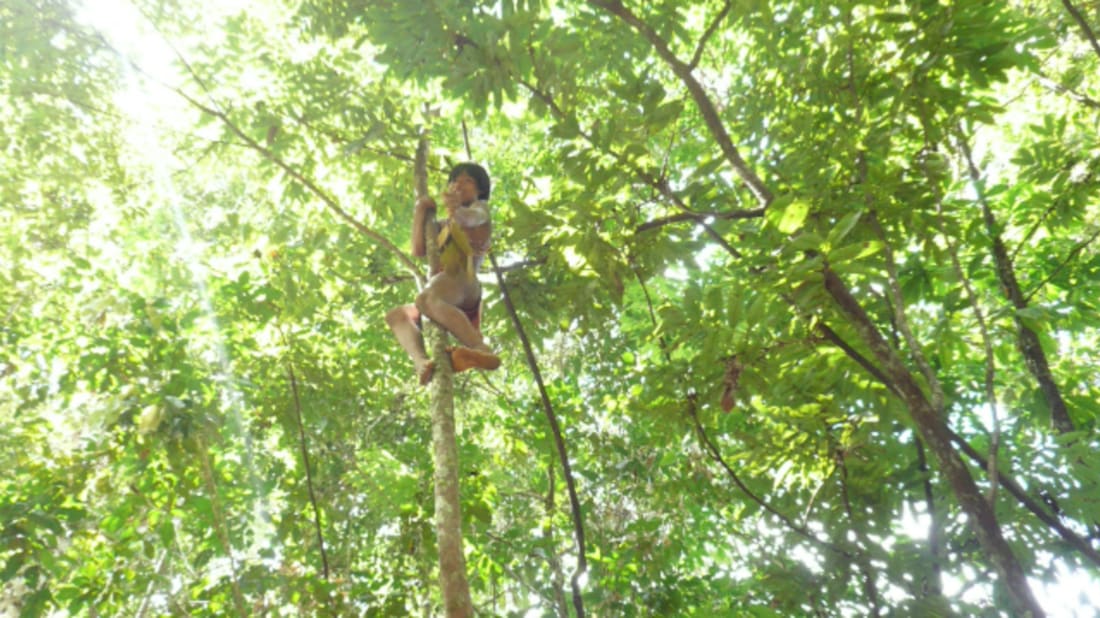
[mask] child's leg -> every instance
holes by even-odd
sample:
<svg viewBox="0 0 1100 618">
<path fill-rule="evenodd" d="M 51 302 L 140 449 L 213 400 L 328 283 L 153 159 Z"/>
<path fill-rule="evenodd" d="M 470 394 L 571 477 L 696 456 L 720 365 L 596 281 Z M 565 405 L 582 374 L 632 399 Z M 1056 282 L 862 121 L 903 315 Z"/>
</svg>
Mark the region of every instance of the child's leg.
<svg viewBox="0 0 1100 618">
<path fill-rule="evenodd" d="M 400 344 L 413 362 L 421 384 L 425 384 L 430 380 L 433 366 L 425 351 L 423 340 L 417 321 L 420 315 L 415 305 L 406 305 L 396 308 L 387 313 L 386 321 Z"/>
<path fill-rule="evenodd" d="M 476 301 L 480 296 L 480 286 L 476 281 L 468 282 L 446 273 L 440 273 L 433 278 L 425 289 L 416 299 L 416 306 L 422 313 L 441 325 L 458 339 L 463 345 L 476 350 L 489 351 L 480 333 L 470 322 L 465 313 L 459 307 Z"/>
</svg>

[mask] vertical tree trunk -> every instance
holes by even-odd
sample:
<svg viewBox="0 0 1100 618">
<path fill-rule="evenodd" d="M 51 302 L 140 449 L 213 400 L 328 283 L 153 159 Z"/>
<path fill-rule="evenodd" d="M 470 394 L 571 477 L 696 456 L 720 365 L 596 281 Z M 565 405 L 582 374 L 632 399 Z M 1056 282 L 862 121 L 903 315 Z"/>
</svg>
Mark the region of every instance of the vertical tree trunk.
<svg viewBox="0 0 1100 618">
<path fill-rule="evenodd" d="M 439 579 L 445 614 L 448 618 L 465 618 L 474 615 L 466 574 L 462 540 L 457 445 L 454 417 L 453 371 L 447 349 L 447 334 L 440 326 L 425 319 L 423 325 L 427 344 L 435 364 L 431 395 L 432 443 L 433 448 L 435 519 L 439 557 Z M 427 195 L 427 137 L 423 134 L 417 146 L 415 165 L 416 194 L 419 198 Z M 430 217 L 425 221 L 425 238 L 431 273 L 438 270 L 439 256 L 434 218 Z"/>
</svg>

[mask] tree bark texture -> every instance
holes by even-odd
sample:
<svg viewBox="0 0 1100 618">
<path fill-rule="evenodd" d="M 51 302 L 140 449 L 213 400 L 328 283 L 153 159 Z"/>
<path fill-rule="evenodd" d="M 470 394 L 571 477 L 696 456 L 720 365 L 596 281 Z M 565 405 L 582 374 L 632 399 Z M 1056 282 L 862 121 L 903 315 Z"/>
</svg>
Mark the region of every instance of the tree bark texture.
<svg viewBox="0 0 1100 618">
<path fill-rule="evenodd" d="M 454 412 L 453 370 L 447 348 L 447 334 L 441 326 L 424 318 L 423 325 L 425 338 L 435 365 L 431 390 L 431 416 L 434 471 L 434 500 L 439 560 L 439 581 L 445 616 L 449 618 L 466 618 L 474 615 L 466 574 L 462 540 L 459 486 L 459 467 Z M 427 139 L 423 135 L 418 143 L 415 165 L 416 198 L 427 197 Z M 431 272 L 438 270 L 439 254 L 434 217 L 426 217 L 424 234 Z"/>
<path fill-rule="evenodd" d="M 825 267 L 824 274 L 826 289 L 861 337 L 879 363 L 883 372 L 895 386 L 920 434 L 938 463 L 994 568 L 997 572 L 1014 606 L 1014 615 L 1037 617 L 1045 615 L 1032 593 L 1023 570 L 1002 534 L 991 505 L 986 501 L 962 459 L 951 443 L 951 432 L 925 395 L 918 383 L 835 272 Z"/>
</svg>

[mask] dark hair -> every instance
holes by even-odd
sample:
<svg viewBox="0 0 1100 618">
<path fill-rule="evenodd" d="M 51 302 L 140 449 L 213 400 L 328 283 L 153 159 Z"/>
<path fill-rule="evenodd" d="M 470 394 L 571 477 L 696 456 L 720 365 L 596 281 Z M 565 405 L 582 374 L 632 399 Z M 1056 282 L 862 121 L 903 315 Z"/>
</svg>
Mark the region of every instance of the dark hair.
<svg viewBox="0 0 1100 618">
<path fill-rule="evenodd" d="M 458 164 L 452 169 L 448 177 L 448 183 L 453 182 L 460 174 L 465 174 L 474 180 L 478 188 L 478 199 L 483 200 L 488 200 L 490 195 L 491 183 L 488 175 L 485 169 L 477 163 L 467 162 Z"/>
</svg>

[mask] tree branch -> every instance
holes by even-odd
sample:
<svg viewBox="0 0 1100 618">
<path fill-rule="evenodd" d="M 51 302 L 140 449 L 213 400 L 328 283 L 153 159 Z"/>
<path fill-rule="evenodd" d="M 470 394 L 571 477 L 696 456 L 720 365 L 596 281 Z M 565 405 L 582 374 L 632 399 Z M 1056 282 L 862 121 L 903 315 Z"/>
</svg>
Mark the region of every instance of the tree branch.
<svg viewBox="0 0 1100 618">
<path fill-rule="evenodd" d="M 985 193 L 984 183 L 974 161 L 969 145 L 960 127 L 958 134 L 958 142 L 966 161 L 970 177 L 981 208 L 987 233 L 991 239 L 997 274 L 1005 294 L 1015 310 L 1013 317 L 1017 330 L 1017 343 L 1029 371 L 1039 384 L 1042 393 L 1050 409 L 1052 426 L 1059 433 L 1073 432 L 1074 426 L 1061 393 L 1052 375 L 1047 357 L 1037 334 L 1025 325 L 1019 316 L 1019 311 L 1028 307 L 1027 300 L 1021 290 L 991 207 Z"/>
<path fill-rule="evenodd" d="M 719 26 L 729 13 L 732 7 L 732 0 L 726 0 L 722 8 L 709 25 L 701 37 L 697 45 L 691 60 L 688 65 L 690 69 L 696 68 L 700 61 L 708 39 L 712 36 Z"/>
<path fill-rule="evenodd" d="M 995 389 L 996 366 L 991 334 L 979 302 L 979 298 L 961 264 L 957 244 L 948 232 L 944 219 L 943 197 L 939 185 L 928 179 L 933 188 L 937 209 L 937 225 L 947 247 L 953 268 L 962 285 L 977 321 L 984 352 L 984 385 L 985 395 L 990 411 L 992 427 L 989 458 L 986 467 L 990 484 L 988 500 L 991 505 L 995 505 L 998 483 L 998 474 L 997 457 L 1000 444 L 1000 428 L 998 404 Z"/>
<path fill-rule="evenodd" d="M 1057 518 L 1051 515 L 1029 496 L 1013 478 L 1001 472 L 997 477 L 1001 485 L 1040 520 L 1056 531 L 1064 540 L 1096 565 L 1100 567 L 1100 554 L 1082 538 L 1062 524 Z M 898 386 L 869 360 L 848 344 L 826 325 L 819 323 L 818 330 L 825 334 L 826 339 L 845 352 L 847 356 L 879 381 L 892 393 L 901 398 L 902 394 Z M 980 467 L 985 466 L 988 458 L 977 451 L 963 438 L 948 428 L 951 441 L 959 446 L 960 450 Z M 926 498 L 932 506 L 931 487 L 926 485 Z M 923 448 L 918 438 L 918 448 L 923 458 Z"/>
<path fill-rule="evenodd" d="M 666 62 L 677 77 L 684 83 L 695 102 L 712 136 L 717 142 L 726 159 L 749 188 L 762 208 L 766 208 L 774 199 L 773 194 L 756 173 L 749 167 L 734 145 L 713 103 L 700 83 L 692 73 L 692 67 L 678 59 L 665 42 L 651 27 L 636 16 L 618 0 L 589 0 L 589 4 L 599 7 L 614 15 L 633 28 L 649 42 L 660 57 Z"/>
<path fill-rule="evenodd" d="M 1081 28 L 1084 35 L 1096 53 L 1100 58 L 1100 45 L 1095 34 L 1089 25 L 1082 13 L 1072 4 L 1071 0 L 1062 0 L 1062 4 Z"/>
<path fill-rule="evenodd" d="M 1040 84 L 1055 92 L 1066 95 L 1072 99 L 1088 107 L 1095 109 L 1100 109 L 1100 102 L 1042 75 L 1038 75 L 1037 78 Z"/>
<path fill-rule="evenodd" d="M 199 102 L 179 88 L 173 88 L 179 95 L 201 111 L 217 118 L 235 135 L 251 148 L 270 161 L 312 192 L 334 213 L 361 233 L 381 245 L 399 259 L 406 268 L 421 280 L 420 266 L 386 237 L 358 221 L 340 206 L 337 201 L 310 179 L 245 133 L 222 112 Z"/>
<path fill-rule="evenodd" d="M 941 415 L 925 397 L 918 383 L 835 272 L 827 266 L 823 270 L 825 289 L 833 298 L 841 312 L 846 315 L 882 367 L 884 373 L 897 388 L 897 392 L 908 409 L 910 417 L 937 460 L 941 470 L 951 486 L 957 500 L 970 521 L 981 545 L 1000 576 L 1005 590 L 1019 614 L 1029 612 L 1036 618 L 1045 614 L 1033 595 L 1022 567 L 1004 538 L 991 505 L 984 499 L 964 462 L 951 445 L 950 433 Z"/>
<path fill-rule="evenodd" d="M 715 212 L 684 212 L 655 219 L 643 223 L 634 229 L 636 234 L 655 229 L 668 225 L 688 221 L 696 223 L 702 223 L 709 218 L 720 220 L 738 220 L 754 218 L 759 218 L 763 213 L 757 209 L 749 211 Z"/>
<path fill-rule="evenodd" d="M 707 434 L 704 427 L 698 417 L 694 394 L 688 394 L 688 415 L 699 438 L 710 457 L 724 469 L 729 477 L 742 493 L 764 510 L 777 518 L 789 529 L 817 545 L 850 559 L 855 558 L 850 552 L 828 541 L 820 539 L 807 528 L 799 524 L 764 500 L 749 488 L 725 459 L 717 447 Z"/>
<path fill-rule="evenodd" d="M 838 477 L 840 485 L 842 502 L 852 530 L 866 548 L 873 546 L 873 542 L 868 537 L 865 531 L 860 528 L 853 511 L 848 488 L 848 470 L 846 465 L 844 452 L 836 447 L 834 455 L 834 460 L 840 473 Z M 856 561 L 863 576 L 864 591 L 870 610 L 870 616 L 875 617 L 881 615 L 880 601 L 872 565 L 866 553 L 862 552 Z"/>
<path fill-rule="evenodd" d="M 560 459 L 569 497 L 574 528 L 574 535 L 577 548 L 577 566 L 571 578 L 571 583 L 574 608 L 578 618 L 583 618 L 585 614 L 579 579 L 587 570 L 586 546 L 582 512 L 576 489 L 566 446 L 557 417 L 549 397 L 532 347 L 517 313 L 493 253 L 489 253 L 489 259 L 497 279 L 505 305 L 524 350 L 527 362 L 537 385 L 543 410 L 551 429 L 558 455 Z"/>
<path fill-rule="evenodd" d="M 922 484 L 926 509 L 929 517 L 928 548 L 931 560 L 932 572 L 929 583 L 929 589 L 931 594 L 937 597 L 942 597 L 942 559 L 941 555 L 942 547 L 940 522 L 937 513 L 931 477 L 931 470 L 928 464 L 923 443 L 918 435 L 914 435 L 914 442 L 917 450 L 918 468 L 925 476 Z"/>
<path fill-rule="evenodd" d="M 319 509 L 315 495 L 309 454 L 302 415 L 302 411 L 297 380 L 292 366 L 288 362 L 287 369 L 293 397 L 299 438 L 299 445 L 306 476 L 308 494 L 313 512 L 314 524 L 318 540 L 323 570 L 324 580 L 329 580 L 329 568 L 322 529 Z"/>
<path fill-rule="evenodd" d="M 888 279 L 887 289 L 891 297 L 895 324 L 902 335 L 913 359 L 928 385 L 931 392 L 931 405 L 942 413 L 944 406 L 944 394 L 938 378 L 928 362 L 919 344 L 910 327 L 905 310 L 905 304 L 900 289 L 895 258 L 892 246 L 887 237 L 885 231 L 879 222 L 875 211 L 871 210 L 868 217 L 870 225 L 883 244 L 885 263 Z"/>
<path fill-rule="evenodd" d="M 1033 289 L 1024 296 L 1026 301 L 1030 301 L 1034 295 L 1046 285 L 1060 272 L 1069 264 L 1074 261 L 1079 254 L 1100 236 L 1100 228 L 1085 240 L 1078 243 L 1070 252 L 1065 259 L 1058 264 L 1045 278 L 1033 287 Z"/>
<path fill-rule="evenodd" d="M 667 181 L 656 177 L 635 165 L 621 153 L 608 149 L 603 151 L 617 160 L 620 164 L 629 169 L 637 178 L 651 187 L 683 212 L 673 217 L 683 216 L 683 220 L 693 220 L 699 223 L 710 236 L 729 253 L 736 257 L 740 257 L 741 253 L 734 248 L 710 226 L 705 221 L 705 217 L 712 216 L 725 219 L 745 219 L 763 217 L 764 208 L 729 212 L 720 214 L 710 213 L 703 215 L 697 213 L 687 206 L 680 197 L 673 192 Z M 534 96 L 543 101 L 560 122 L 568 122 L 572 120 L 557 104 L 551 96 L 525 81 L 519 81 Z M 577 131 L 593 148 L 600 149 L 598 143 L 591 134 L 578 127 Z M 661 226 L 648 226 L 643 223 L 635 232 L 639 232 Z"/>
<path fill-rule="evenodd" d="M 804 526 L 799 524 L 754 493 L 742 480 L 725 459 L 721 452 L 710 438 L 698 417 L 696 406 L 696 395 L 689 391 L 686 397 L 688 415 L 692 422 L 692 426 L 705 450 L 714 462 L 719 464 L 742 493 L 765 511 L 775 516 L 791 530 L 814 543 L 849 559 L 853 559 L 852 554 L 844 549 L 827 541 L 820 539 Z M 637 270 L 633 269 L 642 289 L 648 305 L 651 321 L 655 329 L 658 325 L 652 301 L 648 289 Z M 659 338 L 659 344 L 667 362 L 671 362 L 671 356 L 666 339 L 662 334 Z"/>
</svg>

